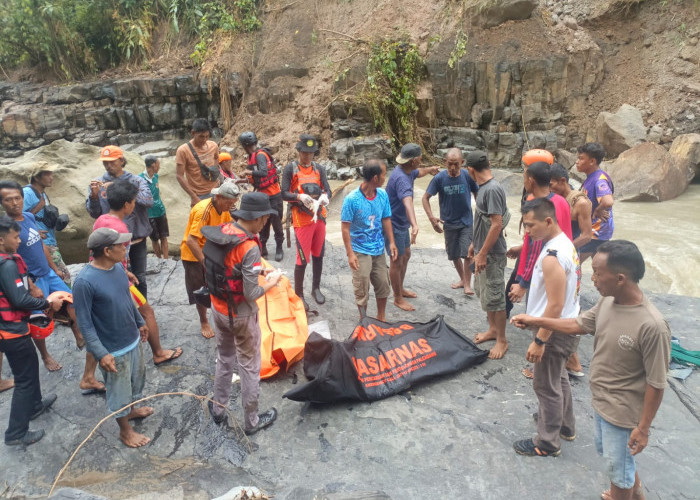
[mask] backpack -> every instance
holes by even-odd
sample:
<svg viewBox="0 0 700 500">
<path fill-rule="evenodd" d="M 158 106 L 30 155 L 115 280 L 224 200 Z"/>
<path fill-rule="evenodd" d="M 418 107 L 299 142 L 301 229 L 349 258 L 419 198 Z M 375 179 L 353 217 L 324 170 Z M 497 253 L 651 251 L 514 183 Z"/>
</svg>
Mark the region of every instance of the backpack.
<svg viewBox="0 0 700 500">
<path fill-rule="evenodd" d="M 243 276 L 240 262 L 231 267 L 227 267 L 225 263 L 227 255 L 239 245 L 252 239 L 260 246 L 259 240 L 255 236 L 251 236 L 236 227 L 231 223 L 227 223 L 220 226 L 206 226 L 202 228 L 202 234 L 206 239 L 203 251 L 205 258 L 205 281 L 210 294 L 226 302 L 228 307 L 229 325 L 233 327 L 233 314 L 237 314 L 238 305 L 245 300 L 243 293 Z"/>
</svg>

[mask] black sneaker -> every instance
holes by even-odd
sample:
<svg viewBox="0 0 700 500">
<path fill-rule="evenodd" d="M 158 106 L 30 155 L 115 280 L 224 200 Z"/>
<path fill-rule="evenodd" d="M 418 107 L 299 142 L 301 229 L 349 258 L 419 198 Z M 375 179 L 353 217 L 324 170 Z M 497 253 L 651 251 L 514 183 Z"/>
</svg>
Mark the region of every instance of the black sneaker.
<svg viewBox="0 0 700 500">
<path fill-rule="evenodd" d="M 9 446 L 22 445 L 27 446 L 33 444 L 37 442 L 43 438 L 45 434 L 45 430 L 38 430 L 36 431 L 27 431 L 23 437 L 18 439 L 7 441 L 6 439 L 5 444 Z"/>
<path fill-rule="evenodd" d="M 514 450 L 520 455 L 540 457 L 555 457 L 561 455 L 561 450 L 547 451 L 540 448 L 535 445 L 532 439 L 523 439 L 525 440 L 516 441 L 513 445 Z"/>
<path fill-rule="evenodd" d="M 282 245 L 277 245 L 275 255 L 275 261 L 280 262 L 283 258 L 284 253 L 283 250 Z"/>
<path fill-rule="evenodd" d="M 319 288 L 317 288 L 312 290 L 312 296 L 317 303 L 317 304 L 322 305 L 325 303 L 325 297 L 322 293 Z"/>
<path fill-rule="evenodd" d="M 576 437 L 576 434 L 567 434 L 562 431 L 560 433 L 560 438 L 565 440 L 568 441 L 574 441 Z M 534 421 L 536 424 L 538 421 L 538 412 L 536 412 L 532 414 Z"/>
<path fill-rule="evenodd" d="M 208 407 L 209 412 L 212 417 L 215 424 L 219 425 L 222 423 L 226 420 L 226 414 L 225 412 L 220 415 L 216 415 L 213 409 L 213 405 L 212 401 L 208 401 L 207 405 Z"/>
<path fill-rule="evenodd" d="M 33 420 L 37 418 L 41 415 L 49 408 L 53 405 L 57 398 L 57 394 L 50 394 L 43 398 L 41 404 L 42 406 L 38 409 L 34 411 L 30 417 L 30 420 Z"/>
<path fill-rule="evenodd" d="M 249 429 L 245 429 L 245 434 L 250 436 L 254 434 L 260 430 L 271 425 L 275 421 L 277 417 L 277 411 L 274 407 L 269 410 L 265 412 L 258 415 L 259 419 L 257 426 Z"/>
</svg>

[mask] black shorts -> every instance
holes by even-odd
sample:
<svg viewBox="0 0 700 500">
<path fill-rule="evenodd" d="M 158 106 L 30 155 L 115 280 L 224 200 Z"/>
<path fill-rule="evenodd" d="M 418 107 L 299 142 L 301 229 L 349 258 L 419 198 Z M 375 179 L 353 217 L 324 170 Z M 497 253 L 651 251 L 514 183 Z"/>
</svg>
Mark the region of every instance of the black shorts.
<svg viewBox="0 0 700 500">
<path fill-rule="evenodd" d="M 579 254 L 596 254 L 598 249 L 602 244 L 607 242 L 609 240 L 603 240 L 593 239 L 579 249 Z"/>
<path fill-rule="evenodd" d="M 469 247 L 472 241 L 472 226 L 463 226 L 458 228 L 452 229 L 444 228 L 444 235 L 448 260 L 452 261 L 461 258 L 467 258 Z"/>
<path fill-rule="evenodd" d="M 164 215 L 156 218 L 149 218 L 150 226 L 151 224 L 152 231 L 150 235 L 151 240 L 156 241 L 165 238 L 169 237 L 169 229 L 167 217 L 168 216 Z"/>
<path fill-rule="evenodd" d="M 189 303 L 190 304 L 195 304 L 193 292 L 205 285 L 205 278 L 204 269 L 201 263 L 192 261 L 187 261 L 183 260 L 182 262 L 185 270 L 185 282 Z"/>
</svg>

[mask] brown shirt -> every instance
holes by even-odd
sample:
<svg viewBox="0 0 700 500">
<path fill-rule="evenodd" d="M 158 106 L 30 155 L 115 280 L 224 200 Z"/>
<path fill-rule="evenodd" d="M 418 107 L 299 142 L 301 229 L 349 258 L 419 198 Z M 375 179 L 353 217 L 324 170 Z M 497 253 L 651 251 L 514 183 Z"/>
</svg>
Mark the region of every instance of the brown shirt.
<svg viewBox="0 0 700 500">
<path fill-rule="evenodd" d="M 622 428 L 635 428 L 641 419 L 646 384 L 658 389 L 666 388 L 671 349 L 670 340 L 671 334 L 668 325 L 658 310 L 644 296 L 641 304 L 633 306 L 615 305 L 613 297 L 602 297 L 593 308 L 582 313 L 577 319 L 577 323 L 588 333 L 594 335 L 594 351 L 590 369 L 590 382 L 593 408 L 607 421 Z"/>
<path fill-rule="evenodd" d="M 210 182 L 203 177 L 199 166 L 187 144 L 184 144 L 177 148 L 176 157 L 176 167 L 184 165 L 186 180 L 192 190 L 199 196 L 205 195 L 210 193 L 212 189 L 218 186 L 218 180 Z M 218 145 L 213 141 L 207 141 L 203 148 L 194 147 L 199 158 L 205 166 L 218 166 Z"/>
</svg>

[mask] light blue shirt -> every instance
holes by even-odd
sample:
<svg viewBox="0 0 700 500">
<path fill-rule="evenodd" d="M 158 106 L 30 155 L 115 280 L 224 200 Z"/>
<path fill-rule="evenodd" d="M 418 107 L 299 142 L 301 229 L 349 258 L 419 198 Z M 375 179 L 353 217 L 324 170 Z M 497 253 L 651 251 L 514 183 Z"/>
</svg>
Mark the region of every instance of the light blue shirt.
<svg viewBox="0 0 700 500">
<path fill-rule="evenodd" d="M 375 196 L 372 200 L 367 199 L 358 187 L 347 195 L 343 202 L 341 213 L 341 222 L 350 222 L 350 234 L 353 251 L 367 255 L 376 256 L 384 253 L 385 245 L 382 223 L 382 219 L 391 217 L 391 210 L 387 192 L 379 187 Z"/>
<path fill-rule="evenodd" d="M 49 229 L 44 223 L 37 219 L 44 217 L 44 210 L 43 208 L 35 214 L 34 213 L 36 225 L 40 231 L 47 231 L 45 240 L 43 240 L 46 245 L 57 246 L 57 242 L 55 236 L 55 232 L 53 229 Z M 33 188 L 28 185 L 23 188 L 24 197 L 23 206 L 23 212 L 30 212 L 40 201 Z M 45 204 L 49 204 L 49 200 L 46 193 L 41 193 L 45 201 Z"/>
</svg>

